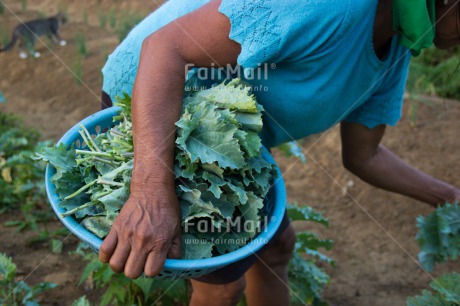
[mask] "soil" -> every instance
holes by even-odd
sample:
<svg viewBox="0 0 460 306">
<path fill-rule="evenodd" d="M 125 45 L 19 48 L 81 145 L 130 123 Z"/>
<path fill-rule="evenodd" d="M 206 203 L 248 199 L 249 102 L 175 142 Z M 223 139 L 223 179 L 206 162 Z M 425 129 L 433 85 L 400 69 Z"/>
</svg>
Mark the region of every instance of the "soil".
<svg viewBox="0 0 460 306">
<path fill-rule="evenodd" d="M 310 205 L 325 213 L 331 224 L 327 229 L 297 224 L 297 228 L 307 228 L 318 232 L 322 237 L 334 239 L 334 249 L 327 253 L 338 263 L 335 268 L 326 268 L 331 277 L 331 283 L 324 292 L 324 298 L 332 305 L 382 306 L 405 305 L 406 298 L 419 293 L 428 286 L 431 278 L 450 271 L 460 272 L 460 262 L 439 265 L 432 274 L 425 273 L 416 262 L 418 248 L 414 238 L 416 233 L 416 217 L 432 212 L 433 208 L 414 200 L 373 188 L 346 171 L 341 164 L 339 130 L 335 127 L 328 132 L 308 138 L 301 143 L 307 152 L 308 164 L 303 164 L 292 158 L 288 159 L 275 151 L 275 156 L 284 174 L 289 201 Z M 132 11 L 145 15 L 156 7 L 155 2 L 133 1 L 84 0 L 56 3 L 56 1 L 38 0 L 29 3 L 24 11 L 19 1 L 7 0 L 4 16 L 0 16 L 0 26 L 11 32 L 19 19 L 28 20 L 36 18 L 41 14 L 52 15 L 59 9 L 66 6 L 71 21 L 62 28 L 61 34 L 68 42 L 66 47 L 54 46 L 49 52 L 40 41 L 36 46 L 43 55 L 37 59 L 20 60 L 16 50 L 0 54 L 0 90 L 8 100 L 0 106 L 0 111 L 14 113 L 23 117 L 26 125 L 41 132 L 43 138 L 56 140 L 68 129 L 100 108 L 101 69 L 107 56 L 118 44 L 117 32 L 108 25 L 104 29 L 99 26 L 99 15 L 113 10 L 118 13 Z M 458 155 L 460 148 L 460 102 L 430 98 L 428 105 L 406 100 L 403 119 L 393 128 L 388 128 L 383 143 L 395 153 L 419 169 L 456 186 L 460 186 Z M 12 256 L 18 267 L 18 276 L 33 284 L 43 281 L 52 281 L 59 284 L 59 288 L 46 293 L 41 299 L 41 305 L 70 305 L 72 301 L 84 294 L 95 302 L 100 293 L 87 286 L 76 286 L 85 264 L 78 255 L 70 255 L 78 243 L 77 238 L 70 236 L 65 240 L 62 254 L 51 253 L 49 242 L 28 244 L 27 240 L 37 234 L 32 231 L 18 232 L 2 225 L 6 220 L 17 219 L 18 211 L 0 216 L 0 251 Z M 78 62 L 76 38 L 79 33 L 85 36 L 88 53 L 83 60 L 83 85 L 78 85 L 72 73 Z M 409 113 L 409 106 L 418 105 L 415 124 Z M 52 221 L 43 225 L 50 230 L 58 228 L 60 222 Z"/>
</svg>

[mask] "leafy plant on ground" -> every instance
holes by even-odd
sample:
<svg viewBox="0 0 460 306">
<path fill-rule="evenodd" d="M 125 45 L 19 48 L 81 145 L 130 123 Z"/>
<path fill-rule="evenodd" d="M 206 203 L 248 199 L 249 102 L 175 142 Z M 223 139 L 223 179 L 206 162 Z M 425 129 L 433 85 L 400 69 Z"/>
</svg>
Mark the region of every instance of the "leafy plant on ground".
<svg viewBox="0 0 460 306">
<path fill-rule="evenodd" d="M 289 265 L 289 286 L 291 289 L 291 297 L 293 304 L 322 306 L 320 305 L 327 305 L 321 298 L 322 291 L 325 285 L 329 284 L 330 278 L 328 274 L 321 268 L 317 265 L 325 265 L 335 266 L 334 260 L 321 253 L 320 249 L 331 250 L 333 244 L 332 240 L 319 238 L 319 236 L 311 232 L 305 231 L 297 232 L 297 237 L 294 255 Z M 306 206 L 300 207 L 296 205 L 288 205 L 287 211 L 289 218 L 293 221 L 304 221 L 313 222 L 328 227 L 330 222 L 319 212 L 310 207 Z"/>
<path fill-rule="evenodd" d="M 422 290 L 422 295 L 414 297 L 407 298 L 407 306 L 460 306 L 460 274 L 454 272 L 449 274 L 445 274 L 437 278 L 430 283 L 430 287 L 435 291 Z"/>
<path fill-rule="evenodd" d="M 40 283 L 31 287 L 22 280 L 17 280 L 16 273 L 16 267 L 11 258 L 0 252 L 0 305 L 17 306 L 23 305 L 28 306 L 38 306 L 37 297 L 40 294 L 45 291 L 56 287 L 56 284 L 47 282 Z"/>
<path fill-rule="evenodd" d="M 159 301 L 164 305 L 177 305 L 178 303 L 185 305 L 188 301 L 188 286 L 186 280 L 171 281 L 159 280 L 148 278 L 142 276 L 134 281 L 121 274 L 113 272 L 108 264 L 102 264 L 94 253 L 85 251 L 89 248 L 82 243 L 77 251 L 88 263 L 84 269 L 78 285 L 82 284 L 86 281 L 92 282 L 96 289 L 106 288 L 97 305 L 103 306 L 108 305 L 131 305 L 142 306 L 153 305 Z"/>
<path fill-rule="evenodd" d="M 45 243 L 49 242 L 50 248 L 52 253 L 58 254 L 62 254 L 63 244 L 63 239 L 71 233 L 66 227 L 61 227 L 57 229 L 52 231 L 45 229 L 40 230 L 36 236 L 31 238 L 26 241 L 26 245 L 30 245 L 40 243 Z"/>
<path fill-rule="evenodd" d="M 460 89 L 458 85 L 460 82 L 460 72 L 459 68 L 460 62 L 460 46 L 449 50 L 441 50 L 431 47 L 423 51 L 421 55 L 412 59 L 410 66 L 410 71 L 407 83 L 407 90 L 412 94 L 435 94 L 441 97 L 456 99 L 460 99 Z"/>
<path fill-rule="evenodd" d="M 445 205 L 437 207 L 435 212 L 424 217 L 420 215 L 417 219 L 417 226 L 419 229 L 416 238 L 421 250 L 418 256 L 420 262 L 426 270 L 431 271 L 433 270 L 435 263 L 440 263 L 445 262 L 450 259 L 453 260 L 457 259 L 460 254 L 460 206 L 457 204 L 452 204 L 446 203 Z"/>
<path fill-rule="evenodd" d="M 82 19 L 84 24 L 87 25 L 88 25 L 88 12 L 85 10 L 83 10 L 82 15 Z"/>
<path fill-rule="evenodd" d="M 76 45 L 78 54 L 82 57 L 86 57 L 88 53 L 86 45 L 86 38 L 84 34 L 82 33 L 78 33 L 76 36 Z"/>
<path fill-rule="evenodd" d="M 72 305 L 73 306 L 91 306 L 90 302 L 87 300 L 86 296 L 83 296 L 73 302 Z"/>
<path fill-rule="evenodd" d="M 101 29 L 105 29 L 106 28 L 107 20 L 107 16 L 103 11 L 99 11 L 98 15 L 99 17 L 99 24 Z"/>
<path fill-rule="evenodd" d="M 115 29 L 116 25 L 117 18 L 116 14 L 115 9 L 111 8 L 113 9 L 110 9 L 109 14 L 109 18 L 108 16 L 109 21 L 109 25 L 111 29 Z"/>
<path fill-rule="evenodd" d="M 8 31 L 3 27 L 1 28 L 0 29 L 0 41 L 2 45 L 2 47 L 4 47 L 8 44 L 10 39 Z"/>
<path fill-rule="evenodd" d="M 280 145 L 276 148 L 281 151 L 284 155 L 286 157 L 295 157 L 299 159 L 302 163 L 306 163 L 307 161 L 306 156 L 305 156 L 301 147 L 298 142 L 294 141 L 292 141 Z"/>
<path fill-rule="evenodd" d="M 12 209 L 20 208 L 24 219 L 14 221 L 10 221 L 5 225 L 18 226 L 21 230 L 28 227 L 36 229 L 38 221 L 49 219 L 52 215 L 46 203 L 45 189 L 43 180 L 45 165 L 43 162 L 35 161 L 30 158 L 34 151 L 40 150 L 44 147 L 50 144 L 50 142 L 39 142 L 39 133 L 33 130 L 25 128 L 20 119 L 15 116 L 0 112 L 0 201 L 0 214 Z"/>
<path fill-rule="evenodd" d="M 27 0 L 20 0 L 21 4 L 21 7 L 24 12 L 27 8 L 27 3 L 28 5 Z"/>
<path fill-rule="evenodd" d="M 73 63 L 72 66 L 72 73 L 74 77 L 74 79 L 77 85 L 82 85 L 83 83 L 83 57 L 79 56 L 78 56 L 77 57 Z"/>
</svg>

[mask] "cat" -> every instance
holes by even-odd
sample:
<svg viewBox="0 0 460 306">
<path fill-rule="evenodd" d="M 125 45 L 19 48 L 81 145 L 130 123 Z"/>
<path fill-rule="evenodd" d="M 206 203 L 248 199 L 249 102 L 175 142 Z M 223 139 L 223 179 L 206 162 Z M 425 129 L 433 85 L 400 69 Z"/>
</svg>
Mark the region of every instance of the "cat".
<svg viewBox="0 0 460 306">
<path fill-rule="evenodd" d="M 17 26 L 13 32 L 11 41 L 4 48 L 0 48 L 0 52 L 7 51 L 14 47 L 14 46 L 19 39 L 19 54 L 20 58 L 24 59 L 28 56 L 24 49 L 26 49 L 32 57 L 40 57 L 40 53 L 35 50 L 35 45 L 36 39 L 40 36 L 46 35 L 50 39 L 51 43 L 55 44 L 57 39 L 61 46 L 66 45 L 66 41 L 61 38 L 58 32 L 62 24 L 67 23 L 67 18 L 64 14 L 60 13 L 54 16 L 44 19 L 39 19 L 27 22 Z"/>
</svg>

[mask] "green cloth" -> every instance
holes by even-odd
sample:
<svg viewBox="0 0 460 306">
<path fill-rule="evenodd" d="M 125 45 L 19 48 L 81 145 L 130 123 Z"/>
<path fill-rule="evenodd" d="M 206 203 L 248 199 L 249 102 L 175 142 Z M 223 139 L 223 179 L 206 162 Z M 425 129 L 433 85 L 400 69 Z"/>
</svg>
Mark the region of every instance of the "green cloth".
<svg viewBox="0 0 460 306">
<path fill-rule="evenodd" d="M 405 47 L 411 50 L 412 54 L 416 56 L 419 55 L 421 50 L 432 45 L 435 35 L 435 0 L 393 0 L 393 30 L 400 33 L 400 43 Z"/>
</svg>

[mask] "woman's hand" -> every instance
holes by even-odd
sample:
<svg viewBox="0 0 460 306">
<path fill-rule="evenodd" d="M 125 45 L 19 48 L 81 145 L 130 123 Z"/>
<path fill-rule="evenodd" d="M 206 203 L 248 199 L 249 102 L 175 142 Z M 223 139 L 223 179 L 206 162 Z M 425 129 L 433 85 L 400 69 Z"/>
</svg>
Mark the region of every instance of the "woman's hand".
<svg viewBox="0 0 460 306">
<path fill-rule="evenodd" d="M 105 263 L 109 262 L 112 270 L 119 273 L 123 272 L 129 278 L 138 278 L 142 273 L 150 277 L 156 276 L 163 268 L 166 257 L 179 258 L 181 254 L 180 239 L 180 221 L 178 201 L 173 185 L 161 185 L 153 192 L 137 192 L 131 193 L 130 197 L 121 210 L 110 231 L 100 248 L 99 259 Z"/>
</svg>

